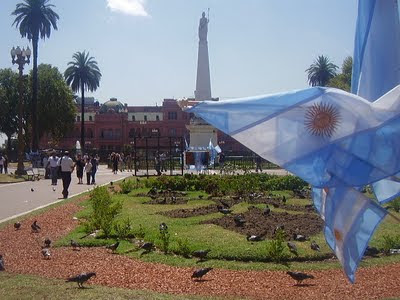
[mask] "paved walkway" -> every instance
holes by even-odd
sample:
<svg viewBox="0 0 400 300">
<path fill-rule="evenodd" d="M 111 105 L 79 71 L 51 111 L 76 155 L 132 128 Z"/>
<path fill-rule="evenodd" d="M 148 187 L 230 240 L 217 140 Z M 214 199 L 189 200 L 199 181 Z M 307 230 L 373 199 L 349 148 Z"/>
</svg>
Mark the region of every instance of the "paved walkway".
<svg viewBox="0 0 400 300">
<path fill-rule="evenodd" d="M 29 212 L 63 200 L 62 197 L 62 183 L 60 178 L 57 186 L 52 186 L 50 179 L 46 180 L 43 180 L 9 184 L 0 184 L 0 223 Z M 109 183 L 111 181 L 116 181 L 129 176 L 132 176 L 132 173 L 125 172 L 115 175 L 103 165 L 101 165 L 96 175 L 96 181 L 98 185 Z M 77 183 L 76 173 L 74 171 L 69 191 L 69 197 L 85 192 L 95 187 L 84 184 L 79 186 Z M 84 182 L 87 180 L 84 177 Z M 32 193 L 31 189 L 35 190 Z"/>
</svg>

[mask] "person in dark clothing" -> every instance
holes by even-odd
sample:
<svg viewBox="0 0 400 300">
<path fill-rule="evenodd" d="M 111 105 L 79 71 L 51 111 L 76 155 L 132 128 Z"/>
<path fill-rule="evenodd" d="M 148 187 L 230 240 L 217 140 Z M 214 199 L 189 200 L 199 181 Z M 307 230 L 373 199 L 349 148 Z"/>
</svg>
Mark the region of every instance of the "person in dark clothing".
<svg viewBox="0 0 400 300">
<path fill-rule="evenodd" d="M 97 155 L 95 156 L 93 156 L 91 160 L 92 168 L 91 174 L 92 178 L 92 180 L 91 184 L 95 184 L 96 183 L 95 180 L 95 176 L 98 168 L 99 158 Z"/>
<path fill-rule="evenodd" d="M 77 176 L 78 180 L 78 184 L 83 184 L 83 173 L 84 165 L 85 165 L 83 160 L 82 159 L 80 154 L 78 154 L 76 160 L 76 164 L 75 162 Z"/>
<path fill-rule="evenodd" d="M 259 169 L 261 173 L 262 171 L 262 166 L 261 168 L 262 158 L 258 155 L 257 155 L 255 160 L 256 162 L 256 171 L 258 174 Z"/>
</svg>

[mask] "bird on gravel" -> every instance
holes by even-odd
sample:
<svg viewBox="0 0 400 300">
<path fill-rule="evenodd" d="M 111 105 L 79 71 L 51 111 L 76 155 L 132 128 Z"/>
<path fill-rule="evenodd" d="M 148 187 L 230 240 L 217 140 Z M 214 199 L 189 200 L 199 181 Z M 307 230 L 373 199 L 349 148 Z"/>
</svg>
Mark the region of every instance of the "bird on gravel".
<svg viewBox="0 0 400 300">
<path fill-rule="evenodd" d="M 91 277 L 96 276 L 96 273 L 92 272 L 88 272 L 90 273 L 82 273 L 76 276 L 71 277 L 66 280 L 66 282 L 77 282 L 79 288 L 85 288 L 83 287 L 83 283 L 84 283 L 90 279 Z"/>
<path fill-rule="evenodd" d="M 298 256 L 297 247 L 294 243 L 290 242 L 288 242 L 287 245 L 291 253 L 292 253 L 296 256 Z"/>
<path fill-rule="evenodd" d="M 37 224 L 37 220 L 36 220 L 32 223 L 31 228 L 33 233 L 38 233 L 41 229 L 41 227 Z"/>
<path fill-rule="evenodd" d="M 229 208 L 231 206 L 229 204 L 222 200 L 219 200 L 219 201 L 225 208 Z"/>
<path fill-rule="evenodd" d="M 44 241 L 45 248 L 50 248 L 51 246 L 52 241 L 48 238 L 47 237 Z"/>
<path fill-rule="evenodd" d="M 0 271 L 4 271 L 5 269 L 4 264 L 4 260 L 2 255 L 0 255 Z"/>
<path fill-rule="evenodd" d="M 263 240 L 261 236 L 255 235 L 247 235 L 246 239 L 248 240 L 246 241 L 254 242 L 261 241 Z"/>
<path fill-rule="evenodd" d="M 154 248 L 154 244 L 150 242 L 148 242 L 144 243 L 144 244 L 140 246 L 140 250 L 141 249 L 145 250 L 145 253 L 147 253 L 151 251 Z"/>
<path fill-rule="evenodd" d="M 14 227 L 17 231 L 18 230 L 21 228 L 21 223 L 20 222 L 16 222 L 15 224 L 14 222 Z"/>
<path fill-rule="evenodd" d="M 263 214 L 265 216 L 269 216 L 271 212 L 271 209 L 267 206 L 263 211 L 262 215 Z"/>
<path fill-rule="evenodd" d="M 76 248 L 80 248 L 80 244 L 73 240 L 72 241 L 71 239 L 70 244 L 74 251 L 75 250 L 79 250 Z"/>
<path fill-rule="evenodd" d="M 49 249 L 47 248 L 43 248 L 41 251 L 42 254 L 44 259 L 50 259 L 51 254 Z"/>
<path fill-rule="evenodd" d="M 200 279 L 206 274 L 214 268 L 200 268 L 202 269 L 198 269 L 194 271 L 191 277 L 191 278 Z"/>
<path fill-rule="evenodd" d="M 220 213 L 225 214 L 229 214 L 233 211 L 232 210 L 225 208 L 221 207 L 223 206 L 218 205 L 217 208 Z"/>
<path fill-rule="evenodd" d="M 52 189 L 54 193 L 56 190 L 56 188 L 54 187 Z"/>
<path fill-rule="evenodd" d="M 243 226 L 246 222 L 246 221 L 243 217 L 242 215 L 236 215 L 234 218 L 235 225 L 239 227 Z"/>
<path fill-rule="evenodd" d="M 320 246 L 314 241 L 312 241 L 310 246 L 312 250 L 320 252 Z"/>
<path fill-rule="evenodd" d="M 204 261 L 205 260 L 207 256 L 210 251 L 209 249 L 205 250 L 198 250 L 193 252 L 192 255 L 194 257 L 199 258 L 198 262 Z"/>
<path fill-rule="evenodd" d="M 106 246 L 106 249 L 110 249 L 112 252 L 113 253 L 115 252 L 118 247 L 120 243 L 118 240 L 116 243 L 109 245 Z"/>
<path fill-rule="evenodd" d="M 34 189 L 33 188 L 29 189 L 32 191 L 30 192 L 34 192 Z"/>
<path fill-rule="evenodd" d="M 293 239 L 297 241 L 303 242 L 307 240 L 306 236 L 299 234 L 294 233 L 293 235 Z"/>
<path fill-rule="evenodd" d="M 282 201 L 285 205 L 286 203 L 286 197 L 284 195 L 282 198 Z"/>
<path fill-rule="evenodd" d="M 297 281 L 297 284 L 295 285 L 299 285 L 303 280 L 308 279 L 314 279 L 314 277 L 315 276 L 304 273 L 298 272 L 287 271 L 286 273 L 292 277 L 293 279 Z"/>
</svg>

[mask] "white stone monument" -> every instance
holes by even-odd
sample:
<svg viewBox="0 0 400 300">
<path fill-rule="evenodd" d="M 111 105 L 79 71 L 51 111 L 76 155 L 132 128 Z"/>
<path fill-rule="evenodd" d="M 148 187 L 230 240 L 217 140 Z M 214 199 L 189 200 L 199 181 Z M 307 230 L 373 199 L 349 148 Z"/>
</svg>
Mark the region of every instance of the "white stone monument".
<svg viewBox="0 0 400 300">
<path fill-rule="evenodd" d="M 208 44 L 207 39 L 209 18 L 206 17 L 205 12 L 203 12 L 199 24 L 198 32 L 199 38 L 198 59 L 197 74 L 195 96 L 195 101 L 213 100 L 211 94 L 210 72 L 209 67 Z M 217 129 L 210 125 L 200 118 L 194 117 L 187 127 L 190 133 L 190 147 L 198 148 L 205 147 L 209 147 L 210 138 L 213 145 L 217 146 Z"/>
</svg>

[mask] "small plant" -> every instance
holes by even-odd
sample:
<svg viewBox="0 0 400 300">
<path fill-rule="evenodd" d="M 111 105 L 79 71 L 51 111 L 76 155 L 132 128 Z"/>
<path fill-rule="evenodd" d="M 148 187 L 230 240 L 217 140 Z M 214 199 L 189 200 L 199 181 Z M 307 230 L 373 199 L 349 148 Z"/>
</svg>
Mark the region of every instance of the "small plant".
<svg viewBox="0 0 400 300">
<path fill-rule="evenodd" d="M 169 249 L 170 239 L 170 235 L 168 231 L 168 227 L 165 223 L 161 223 L 159 227 L 159 239 L 161 240 L 162 246 L 163 247 L 161 247 L 165 255 L 166 254 L 167 254 Z"/>
<path fill-rule="evenodd" d="M 122 182 L 121 183 L 120 185 L 121 189 L 121 193 L 123 194 L 127 194 L 131 192 L 134 188 L 134 183 L 133 181 L 129 179 L 130 180 L 126 180 Z"/>
<path fill-rule="evenodd" d="M 143 227 L 140 223 L 139 226 L 139 227 L 137 231 L 135 231 L 135 234 L 136 238 L 141 239 L 139 240 L 143 240 L 145 236 L 145 232 Z"/>
<path fill-rule="evenodd" d="M 113 201 L 109 192 L 108 192 L 106 187 L 96 187 L 92 192 L 90 196 L 90 200 L 93 210 L 91 214 L 88 219 L 91 224 L 86 226 L 97 229 L 101 229 L 106 237 L 110 236 L 112 230 L 115 217 L 119 214 L 122 209 L 122 203 L 118 201 Z"/>
<path fill-rule="evenodd" d="M 400 198 L 396 198 L 396 199 L 392 201 L 391 205 L 394 211 L 399 212 L 400 212 Z"/>
<path fill-rule="evenodd" d="M 177 246 L 178 246 L 177 250 L 177 254 L 181 255 L 186 258 L 189 258 L 191 253 L 189 246 L 189 243 L 187 238 L 180 238 L 178 239 L 177 240 Z"/>
<path fill-rule="evenodd" d="M 272 261 L 277 263 L 281 263 L 287 260 L 289 256 L 286 250 L 285 239 L 286 234 L 285 234 L 284 230 L 280 229 L 278 229 L 275 235 L 275 239 L 271 240 L 267 245 L 267 255 Z"/>
<path fill-rule="evenodd" d="M 128 218 L 130 217 L 122 219 L 120 222 L 116 222 L 114 225 L 114 230 L 118 238 L 123 239 L 129 238 L 131 236 L 132 224 L 130 218 Z"/>
<path fill-rule="evenodd" d="M 384 235 L 383 238 L 383 252 L 386 254 L 390 254 L 390 249 L 396 249 L 400 248 L 400 235 L 395 236 L 391 235 Z"/>
</svg>

